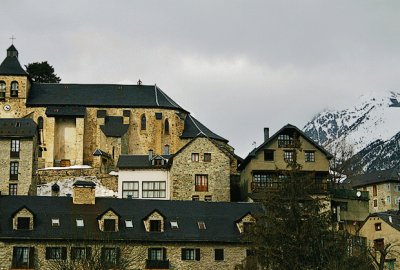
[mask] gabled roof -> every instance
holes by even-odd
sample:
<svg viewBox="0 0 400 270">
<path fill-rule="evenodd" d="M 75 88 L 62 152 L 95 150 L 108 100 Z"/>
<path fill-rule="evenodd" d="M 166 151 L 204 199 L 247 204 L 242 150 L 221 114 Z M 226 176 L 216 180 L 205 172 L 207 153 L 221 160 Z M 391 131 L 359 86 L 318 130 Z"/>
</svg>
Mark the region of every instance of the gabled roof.
<svg viewBox="0 0 400 270">
<path fill-rule="evenodd" d="M 157 157 L 157 156 L 152 157 L 152 159 L 149 159 L 149 155 L 120 155 L 117 163 L 117 167 L 121 169 L 155 169 L 166 168 L 170 166 L 168 164 L 160 165 L 152 165 L 152 164 L 151 160 Z M 165 159 L 169 159 L 172 155 L 162 155 L 161 157 Z"/>
<path fill-rule="evenodd" d="M 35 239 L 40 239 L 45 241 L 60 240 L 100 239 L 105 235 L 99 228 L 97 217 L 105 211 L 111 208 L 120 215 L 120 220 L 133 220 L 133 228 L 126 228 L 123 221 L 118 231 L 107 235 L 107 239 L 134 242 L 150 242 L 154 243 L 179 242 L 242 243 L 242 236 L 238 231 L 234 222 L 248 212 L 259 213 L 263 211 L 261 205 L 249 203 L 217 202 L 187 201 L 177 201 L 134 199 L 102 198 L 96 198 L 96 205 L 85 205 L 73 204 L 73 199 L 69 197 L 19 196 L 0 196 L 0 241 L 13 241 Z M 27 205 L 36 215 L 36 224 L 34 230 L 28 231 L 16 231 L 12 229 L 10 217 L 17 209 Z M 173 229 L 166 225 L 164 232 L 155 234 L 147 233 L 143 225 L 143 219 L 152 212 L 156 209 L 166 217 L 166 221 L 178 220 L 180 229 Z M 75 223 L 76 218 L 83 218 L 85 226 L 77 231 Z M 200 232 L 196 221 L 204 221 L 207 225 L 207 229 Z M 51 224 L 51 218 L 59 218 L 60 226 L 54 229 Z"/>
<path fill-rule="evenodd" d="M 263 149 L 267 145 L 275 140 L 284 130 L 291 129 L 295 130 L 297 132 L 305 139 L 323 153 L 325 154 L 328 159 L 332 159 L 332 155 L 326 150 L 321 146 L 318 144 L 305 134 L 305 133 L 295 126 L 290 124 L 287 124 L 278 131 L 268 139 L 265 141 L 259 146 L 250 152 L 243 162 L 240 166 L 241 168 L 245 168 L 252 158 L 254 158 L 259 151 Z"/>
<path fill-rule="evenodd" d="M 166 217 L 160 210 L 156 209 L 154 209 L 154 210 L 149 213 L 149 214 L 142 218 L 142 220 L 146 220 L 152 215 L 155 213 L 157 213 L 164 219 L 166 219 Z"/>
<path fill-rule="evenodd" d="M 17 215 L 21 210 L 25 209 L 29 212 L 34 216 L 35 216 L 35 214 L 32 210 L 27 207 L 27 206 L 24 205 L 22 206 L 11 214 L 11 218 L 14 218 L 16 214 Z"/>
<path fill-rule="evenodd" d="M 371 213 L 366 219 L 364 223 L 371 217 L 378 217 L 380 218 L 395 229 L 399 231 L 400 231 L 400 212 L 391 210 L 392 211 L 381 212 Z"/>
<path fill-rule="evenodd" d="M 108 208 L 99 215 L 98 214 L 97 220 L 101 219 L 103 216 L 104 215 L 108 212 L 110 211 L 114 213 L 119 219 L 120 217 L 120 215 L 112 208 Z"/>
<path fill-rule="evenodd" d="M 119 116 L 106 116 L 105 119 L 105 124 L 100 126 L 100 128 L 104 134 L 108 137 L 121 137 L 127 132 L 129 128 L 129 124 L 123 124 L 123 117 Z"/>
<path fill-rule="evenodd" d="M 28 76 L 28 74 L 21 66 L 18 60 L 18 52 L 15 47 L 12 44 L 7 50 L 7 56 L 0 65 L 0 75 L 19 75 Z M 12 56 L 9 52 L 16 52 L 16 56 Z"/>
<path fill-rule="evenodd" d="M 375 171 L 359 175 L 351 176 L 344 180 L 344 184 L 348 184 L 353 188 L 355 188 L 375 184 L 389 182 L 396 182 L 400 184 L 400 171 L 398 167 L 397 168 L 387 169 L 388 170 Z"/>
<path fill-rule="evenodd" d="M 0 118 L 0 138 L 2 137 L 11 138 L 15 137 L 16 138 L 31 138 L 35 136 L 37 131 L 37 127 L 35 122 L 32 119 L 28 118 Z"/>
<path fill-rule="evenodd" d="M 229 141 L 224 138 L 216 134 L 211 131 L 196 119 L 192 116 L 189 113 L 185 119 L 184 126 L 184 130 L 181 136 L 181 138 L 193 138 L 198 136 L 199 135 L 203 135 L 210 138 L 225 142 L 227 143 Z"/>
<path fill-rule="evenodd" d="M 27 106 L 35 107 L 40 106 L 72 106 L 95 107 L 130 108 L 159 108 L 174 109 L 185 112 L 186 111 L 166 95 L 161 89 L 154 85 L 129 85 L 107 84 L 69 84 L 47 83 L 33 83 L 27 100 Z"/>
<path fill-rule="evenodd" d="M 111 158 L 111 155 L 110 154 L 106 152 L 101 150 L 102 149 L 96 149 L 93 154 L 93 156 L 103 156 L 109 158 Z"/>
</svg>

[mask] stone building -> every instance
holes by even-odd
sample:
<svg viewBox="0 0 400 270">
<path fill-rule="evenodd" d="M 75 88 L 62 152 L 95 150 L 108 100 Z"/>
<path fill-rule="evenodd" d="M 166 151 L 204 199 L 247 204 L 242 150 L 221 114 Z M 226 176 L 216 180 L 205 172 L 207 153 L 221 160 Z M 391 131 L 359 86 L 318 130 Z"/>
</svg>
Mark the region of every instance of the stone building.
<svg viewBox="0 0 400 270">
<path fill-rule="evenodd" d="M 35 174 L 37 162 L 37 153 L 36 149 L 37 135 L 37 127 L 34 121 L 28 118 L 27 119 L 23 118 L 3 119 L 0 118 L 0 194 L 7 195 L 18 195 L 35 194 L 36 190 Z"/>
<path fill-rule="evenodd" d="M 231 148 L 227 140 L 209 130 L 169 97 L 156 85 L 144 85 L 140 83 L 135 85 L 99 84 L 69 84 L 33 83 L 18 61 L 18 51 L 12 45 L 7 51 L 7 56 L 0 66 L 0 118 L 31 118 L 38 124 L 39 134 L 39 164 L 44 167 L 78 165 L 82 164 L 98 167 L 108 168 L 116 165 L 119 155 L 124 154 L 146 155 L 150 149 L 156 155 L 171 154 L 176 152 L 199 134 L 203 134 Z"/>
<path fill-rule="evenodd" d="M 382 212 L 390 210 L 398 210 L 400 206 L 400 172 L 399 167 L 395 168 L 367 173 L 359 175 L 349 177 L 343 182 L 351 187 L 358 190 L 363 191 L 368 191 L 370 196 L 369 207 L 369 213 L 378 212 Z"/>
<path fill-rule="evenodd" d="M 0 269 L 60 269 L 54 265 L 88 264 L 87 269 L 98 259 L 109 268 L 132 269 L 233 269 L 250 255 L 249 242 L 243 241 L 246 229 L 254 221 L 254 217 L 262 211 L 259 205 L 251 203 L 232 203 L 191 201 L 141 200 L 106 198 L 95 198 L 93 182 L 80 182 L 75 184 L 73 197 L 0 196 Z"/>
<path fill-rule="evenodd" d="M 117 164 L 119 180 L 119 197 L 146 198 L 151 198 L 179 200 L 229 201 L 230 201 L 231 191 L 230 187 L 231 181 L 237 174 L 237 162 L 239 158 L 223 145 L 214 140 L 203 135 L 200 135 L 194 138 L 178 151 L 172 155 L 160 155 L 154 156 L 151 150 L 148 155 L 121 155 Z"/>
<path fill-rule="evenodd" d="M 305 176 L 314 178 L 314 183 L 315 193 L 327 193 L 327 179 L 329 175 L 329 161 L 332 156 L 324 149 L 316 143 L 295 126 L 288 124 L 282 128 L 272 136 L 270 137 L 268 128 L 264 128 L 264 142 L 252 151 L 239 166 L 241 173 L 240 186 L 243 200 L 253 199 L 251 200 L 258 200 L 260 195 L 265 191 L 276 189 L 281 181 L 285 178 L 290 169 L 288 165 L 294 162 L 300 165 L 300 173 Z"/>
<path fill-rule="evenodd" d="M 384 263 L 384 269 L 394 270 L 400 268 L 400 248 L 399 244 L 400 240 L 400 216 L 398 211 L 386 211 L 384 212 L 378 212 L 370 214 L 366 219 L 358 232 L 360 236 L 365 237 L 368 243 L 368 247 L 375 258 L 379 263 L 381 250 L 387 253 Z"/>
</svg>

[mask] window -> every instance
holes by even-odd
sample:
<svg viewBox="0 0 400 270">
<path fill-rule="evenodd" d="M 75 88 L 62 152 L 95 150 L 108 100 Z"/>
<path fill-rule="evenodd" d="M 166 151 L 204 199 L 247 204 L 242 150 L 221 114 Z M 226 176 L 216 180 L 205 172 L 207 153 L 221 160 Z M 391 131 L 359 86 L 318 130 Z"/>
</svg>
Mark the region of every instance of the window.
<svg viewBox="0 0 400 270">
<path fill-rule="evenodd" d="M 9 184 L 9 195 L 17 195 L 17 184 Z"/>
<path fill-rule="evenodd" d="M 195 175 L 195 191 L 208 191 L 208 175 Z"/>
<path fill-rule="evenodd" d="M 161 232 L 161 220 L 150 220 L 150 232 Z"/>
<path fill-rule="evenodd" d="M 206 229 L 206 225 L 204 221 L 198 221 L 198 226 L 199 230 L 205 230 Z"/>
<path fill-rule="evenodd" d="M 18 180 L 19 163 L 17 162 L 10 162 L 10 180 Z"/>
<path fill-rule="evenodd" d="M 143 182 L 142 185 L 142 197 L 145 198 L 165 198 L 166 196 L 166 182 L 164 181 L 155 181 L 153 182 Z"/>
<path fill-rule="evenodd" d="M 376 223 L 374 224 L 375 228 L 375 231 L 381 231 L 381 223 Z"/>
<path fill-rule="evenodd" d="M 293 137 L 287 134 L 282 134 L 278 136 L 278 146 L 279 148 L 288 147 L 293 147 L 294 145 L 294 141 Z"/>
<path fill-rule="evenodd" d="M 289 162 L 293 162 L 294 160 L 294 151 L 284 151 L 284 161 Z"/>
<path fill-rule="evenodd" d="M 172 221 L 170 222 L 171 228 L 172 229 L 178 229 L 179 228 L 178 223 L 177 221 Z"/>
<path fill-rule="evenodd" d="M 374 207 L 378 207 L 377 199 L 374 199 L 373 201 L 373 205 Z"/>
<path fill-rule="evenodd" d="M 141 130 L 146 130 L 146 116 L 143 114 L 141 117 Z"/>
<path fill-rule="evenodd" d="M 30 228 L 30 217 L 18 217 L 17 220 L 17 229 L 20 230 L 29 230 Z"/>
<path fill-rule="evenodd" d="M 116 266 L 118 261 L 119 253 L 119 249 L 117 248 L 104 248 L 104 246 L 101 250 L 101 261 L 107 265 L 108 266 Z"/>
<path fill-rule="evenodd" d="M 128 228 L 133 228 L 133 221 L 131 220 L 125 220 L 125 227 Z"/>
<path fill-rule="evenodd" d="M 163 248 L 149 248 L 148 251 L 148 259 L 151 260 L 161 261 L 165 259 L 166 255 L 166 250 Z"/>
<path fill-rule="evenodd" d="M 400 185 L 396 185 L 396 191 L 399 192 L 400 192 Z"/>
<path fill-rule="evenodd" d="M 215 261 L 223 261 L 224 259 L 224 249 L 214 249 L 214 255 Z"/>
<path fill-rule="evenodd" d="M 163 150 L 163 154 L 165 155 L 169 155 L 170 153 L 169 145 L 165 145 Z"/>
<path fill-rule="evenodd" d="M 208 201 L 208 202 L 212 201 L 212 195 L 207 195 L 204 197 L 204 201 Z"/>
<path fill-rule="evenodd" d="M 117 231 L 116 230 L 116 220 L 114 219 L 104 219 L 104 231 L 109 232 Z"/>
<path fill-rule="evenodd" d="M 135 181 L 124 181 L 122 184 L 122 197 L 125 198 L 138 198 L 139 196 L 139 182 Z"/>
<path fill-rule="evenodd" d="M 273 175 L 271 174 L 254 174 L 253 176 L 253 180 L 252 187 L 253 189 L 265 187 L 272 187 L 273 185 Z"/>
<path fill-rule="evenodd" d="M 35 268 L 34 263 L 34 248 L 32 247 L 14 247 L 13 250 L 13 257 L 12 268 L 15 269 L 24 269 L 31 268 L 31 269 Z"/>
<path fill-rule="evenodd" d="M 5 99 L 6 85 L 4 81 L 0 81 L 0 101 L 4 101 Z"/>
<path fill-rule="evenodd" d="M 11 142 L 11 146 L 10 157 L 13 158 L 19 158 L 20 150 L 20 140 L 18 139 L 12 139 Z"/>
<path fill-rule="evenodd" d="M 66 258 L 66 254 L 67 252 L 66 247 L 46 247 L 46 260 L 65 260 Z"/>
<path fill-rule="evenodd" d="M 84 220 L 82 219 L 76 219 L 76 226 L 79 227 L 84 227 Z"/>
<path fill-rule="evenodd" d="M 85 260 L 89 258 L 90 256 L 90 251 L 91 251 L 89 247 L 72 247 L 71 250 L 71 259 L 74 260 Z"/>
<path fill-rule="evenodd" d="M 315 162 L 315 152 L 313 151 L 305 151 L 305 162 Z"/>
<path fill-rule="evenodd" d="M 181 259 L 184 260 L 195 260 L 199 261 L 200 259 L 200 250 L 199 248 L 193 249 L 195 248 L 182 248 L 181 251 Z"/>
<path fill-rule="evenodd" d="M 274 159 L 274 150 L 264 150 L 264 161 L 273 161 Z"/>
<path fill-rule="evenodd" d="M 191 160 L 195 162 L 198 162 L 199 160 L 199 153 L 192 153 L 191 156 Z"/>
<path fill-rule="evenodd" d="M 199 196 L 197 195 L 193 195 L 192 197 L 192 201 L 199 201 Z"/>
<path fill-rule="evenodd" d="M 387 183 L 385 186 L 387 191 L 390 191 L 390 183 Z"/>
<path fill-rule="evenodd" d="M 211 153 L 204 153 L 204 162 L 211 162 Z"/>
<path fill-rule="evenodd" d="M 377 186 L 375 185 L 373 185 L 373 196 L 377 196 Z"/>
<path fill-rule="evenodd" d="M 243 222 L 243 232 L 246 233 L 250 233 L 252 230 L 254 223 L 252 222 Z"/>
<path fill-rule="evenodd" d="M 53 220 L 52 218 L 52 227 L 59 227 L 60 226 L 60 222 L 58 218 L 54 218 Z"/>
<path fill-rule="evenodd" d="M 400 199 L 400 197 L 397 197 L 395 200 L 395 204 L 398 205 L 399 205 Z"/>
<path fill-rule="evenodd" d="M 165 119 L 164 128 L 164 132 L 165 134 L 169 134 L 169 123 L 168 119 Z"/>
<path fill-rule="evenodd" d="M 18 93 L 19 87 L 18 82 L 14 81 L 11 84 L 11 91 L 10 96 L 13 97 L 18 97 Z"/>
<path fill-rule="evenodd" d="M 375 250 L 383 250 L 384 248 L 384 239 L 382 238 L 378 239 L 375 239 L 374 242 L 374 246 Z"/>
<path fill-rule="evenodd" d="M 391 196 L 386 196 L 386 202 L 387 204 L 391 204 Z"/>
</svg>

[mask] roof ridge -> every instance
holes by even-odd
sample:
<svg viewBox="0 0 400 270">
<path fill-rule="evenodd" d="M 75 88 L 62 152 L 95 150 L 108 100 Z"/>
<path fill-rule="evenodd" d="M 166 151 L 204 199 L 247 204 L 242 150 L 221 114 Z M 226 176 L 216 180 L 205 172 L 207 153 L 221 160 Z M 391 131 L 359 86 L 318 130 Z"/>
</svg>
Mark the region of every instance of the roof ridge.
<svg viewBox="0 0 400 270">
<path fill-rule="evenodd" d="M 199 132 L 196 136 L 200 134 L 202 134 L 206 136 L 207 137 L 208 137 L 204 132 L 204 131 L 199 128 L 199 127 L 193 119 L 189 113 L 189 116 L 194 125 L 196 126 L 199 131 Z"/>
<path fill-rule="evenodd" d="M 154 87 L 155 95 L 156 104 L 159 106 L 160 106 L 158 101 L 157 90 L 157 86 L 155 83 Z"/>
</svg>

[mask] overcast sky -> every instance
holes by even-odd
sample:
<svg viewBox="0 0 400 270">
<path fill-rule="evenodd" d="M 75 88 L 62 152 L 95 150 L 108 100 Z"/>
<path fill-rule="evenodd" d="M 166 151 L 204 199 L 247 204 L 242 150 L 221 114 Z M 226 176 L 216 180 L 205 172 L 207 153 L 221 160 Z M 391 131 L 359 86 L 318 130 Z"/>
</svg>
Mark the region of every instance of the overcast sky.
<svg viewBox="0 0 400 270">
<path fill-rule="evenodd" d="M 213 131 L 228 139 L 239 155 L 245 157 L 252 148 L 252 142 L 262 143 L 263 127 L 270 127 L 272 134 L 288 122 L 301 128 L 316 114 L 325 108 L 339 108 L 352 105 L 362 93 L 394 90 L 399 91 L 400 57 L 400 0 L 354 0 L 334 1 L 312 0 L 240 1 L 226 0 L 176 1 L 158 0 L 129 1 L 77 0 L 60 1 L 48 0 L 1 0 L 0 19 L 0 59 L 4 58 L 13 34 L 17 39 L 13 42 L 19 51 L 21 64 L 46 60 L 52 65 L 64 83 L 136 83 L 139 78 L 146 84 L 156 84 L 172 98 Z"/>
</svg>

